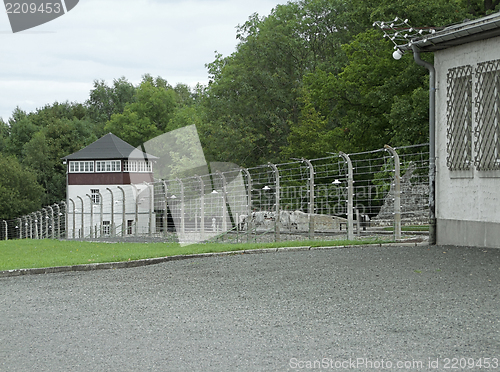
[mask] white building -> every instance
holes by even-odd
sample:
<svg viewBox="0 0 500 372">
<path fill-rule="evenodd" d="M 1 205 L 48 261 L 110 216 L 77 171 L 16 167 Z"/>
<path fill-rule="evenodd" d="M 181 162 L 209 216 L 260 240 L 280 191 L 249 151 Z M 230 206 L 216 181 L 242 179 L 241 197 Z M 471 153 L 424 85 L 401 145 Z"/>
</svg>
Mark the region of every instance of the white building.
<svg viewBox="0 0 500 372">
<path fill-rule="evenodd" d="M 152 167 L 156 157 L 138 150 L 113 134 L 109 133 L 83 149 L 63 158 L 67 167 L 67 238 L 91 238 L 114 235 L 124 235 L 151 234 L 156 231 L 155 223 L 156 217 L 154 210 L 153 172 Z"/>
<path fill-rule="evenodd" d="M 398 47 L 404 51 L 411 51 L 415 54 L 422 52 L 434 52 L 434 63 L 436 82 L 435 105 L 435 155 L 436 161 L 435 196 L 436 240 L 437 244 L 489 247 L 500 247 L 500 14 L 496 13 L 489 16 L 449 27 L 432 35 L 415 40 L 411 43 Z"/>
</svg>

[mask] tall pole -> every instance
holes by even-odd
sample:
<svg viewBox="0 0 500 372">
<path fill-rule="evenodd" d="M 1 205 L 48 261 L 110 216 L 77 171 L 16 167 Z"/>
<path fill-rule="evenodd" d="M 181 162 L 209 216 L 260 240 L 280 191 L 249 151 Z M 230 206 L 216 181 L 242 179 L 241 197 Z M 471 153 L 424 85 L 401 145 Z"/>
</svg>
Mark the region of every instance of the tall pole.
<svg viewBox="0 0 500 372">
<path fill-rule="evenodd" d="M 401 198 L 400 165 L 400 161 L 399 156 L 395 150 L 390 145 L 385 145 L 384 148 L 391 153 L 394 159 L 394 173 L 395 171 L 394 178 L 394 228 L 395 240 L 401 240 L 401 207 L 400 202 Z"/>
<path fill-rule="evenodd" d="M 81 213 L 81 234 L 80 238 L 82 238 L 83 239 L 85 235 L 84 230 L 84 204 L 83 199 L 79 196 L 77 196 L 78 200 L 79 198 L 81 202 L 81 208 L 82 206 Z"/>
<path fill-rule="evenodd" d="M 204 203 L 204 194 L 205 192 L 203 179 L 200 176 L 196 175 L 194 176 L 197 178 L 200 183 L 200 187 L 201 191 L 200 196 L 200 240 L 204 239 L 205 224 Z"/>
<path fill-rule="evenodd" d="M 75 219 L 76 215 L 75 202 L 70 198 L 67 199 L 72 203 L 73 209 L 73 218 L 72 229 L 73 233 L 72 234 L 72 238 L 75 239 L 75 227 L 76 229 L 75 222 L 76 222 Z M 67 232 L 66 237 L 69 238 L 69 231 L 66 227 Z"/>
<path fill-rule="evenodd" d="M 315 199 L 315 185 L 314 172 L 314 168 L 311 162 L 307 159 L 302 158 L 302 162 L 306 163 L 309 169 L 309 209 L 309 238 L 312 239 L 314 238 L 314 227 Z"/>
<path fill-rule="evenodd" d="M 111 196 L 111 211 L 110 209 L 111 215 L 111 236 L 115 236 L 115 232 L 114 213 L 114 196 L 112 190 L 109 188 L 105 188 L 110 192 Z"/>
<path fill-rule="evenodd" d="M 351 160 L 349 156 L 343 152 L 339 152 L 339 156 L 341 156 L 348 165 L 348 181 L 347 192 L 348 196 L 347 205 L 347 209 L 348 231 L 348 240 L 354 240 L 353 212 L 353 169 Z"/>
<path fill-rule="evenodd" d="M 276 189 L 275 193 L 276 204 L 275 230 L 275 240 L 279 242 L 280 240 L 280 180 L 279 171 L 276 165 L 272 164 L 273 163 L 268 163 L 268 166 L 273 169 L 273 170 L 275 174 L 275 183 Z"/>
<path fill-rule="evenodd" d="M 122 194 L 122 233 L 122 237 L 125 236 L 126 222 L 126 200 L 125 193 L 124 189 L 120 186 L 117 186 L 117 188 L 121 190 Z"/>
<path fill-rule="evenodd" d="M 93 237 L 93 202 L 91 195 L 87 194 L 86 195 L 90 201 L 90 239 L 94 238 Z"/>
</svg>

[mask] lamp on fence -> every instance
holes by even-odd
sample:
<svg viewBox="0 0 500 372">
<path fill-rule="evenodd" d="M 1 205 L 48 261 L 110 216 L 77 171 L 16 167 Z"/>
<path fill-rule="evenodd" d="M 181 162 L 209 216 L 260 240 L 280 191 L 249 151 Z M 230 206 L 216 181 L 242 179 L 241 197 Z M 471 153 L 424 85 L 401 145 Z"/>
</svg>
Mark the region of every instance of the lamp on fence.
<svg viewBox="0 0 500 372">
<path fill-rule="evenodd" d="M 215 189 L 210 193 L 213 194 L 218 194 L 218 193 Z"/>
<path fill-rule="evenodd" d="M 267 185 L 262 188 L 264 189 L 262 190 L 267 191 L 272 189 Z"/>
<path fill-rule="evenodd" d="M 336 179 L 331 183 L 335 185 L 340 185 L 341 183 L 342 182 L 338 179 Z"/>
</svg>

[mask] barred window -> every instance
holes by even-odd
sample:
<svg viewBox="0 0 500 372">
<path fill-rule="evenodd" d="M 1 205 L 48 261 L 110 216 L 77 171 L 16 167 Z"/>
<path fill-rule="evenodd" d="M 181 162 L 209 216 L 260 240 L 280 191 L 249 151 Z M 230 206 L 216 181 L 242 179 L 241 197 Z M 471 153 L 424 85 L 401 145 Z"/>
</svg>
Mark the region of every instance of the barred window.
<svg viewBox="0 0 500 372">
<path fill-rule="evenodd" d="M 69 172 L 72 173 L 82 173 L 86 172 L 87 173 L 94 172 L 94 162 L 92 161 L 70 161 L 69 164 Z"/>
<path fill-rule="evenodd" d="M 106 160 L 108 161 L 96 161 L 96 172 L 120 172 L 121 170 L 121 161 L 119 160 L 110 160 L 112 161 Z"/>
<path fill-rule="evenodd" d="M 476 94 L 475 107 L 476 105 L 475 150 L 476 155 L 475 160 L 477 169 L 483 171 L 500 170 L 500 60 L 478 63 L 476 70 Z"/>
<path fill-rule="evenodd" d="M 471 169 L 472 157 L 472 66 L 468 65 L 450 69 L 449 68 L 447 76 L 447 165 L 450 170 L 467 170 Z"/>
<path fill-rule="evenodd" d="M 132 172 L 151 173 L 152 171 L 152 164 L 151 162 L 141 161 L 125 161 L 124 164 L 124 172 Z"/>
</svg>

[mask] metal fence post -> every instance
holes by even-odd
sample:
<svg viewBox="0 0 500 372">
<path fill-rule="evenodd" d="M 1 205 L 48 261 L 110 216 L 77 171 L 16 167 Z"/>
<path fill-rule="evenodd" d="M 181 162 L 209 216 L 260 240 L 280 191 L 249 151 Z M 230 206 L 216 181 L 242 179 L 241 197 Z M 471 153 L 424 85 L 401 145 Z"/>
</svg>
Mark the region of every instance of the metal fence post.
<svg viewBox="0 0 500 372">
<path fill-rule="evenodd" d="M 8 240 L 8 225 L 6 220 L 3 220 L 3 222 L 5 226 L 5 240 Z"/>
<path fill-rule="evenodd" d="M 401 207 L 400 203 L 401 197 L 400 172 L 400 161 L 399 156 L 395 150 L 395 149 L 388 145 L 385 145 L 384 148 L 389 152 L 390 152 L 394 159 L 394 164 L 395 168 L 394 170 L 395 174 L 394 175 L 394 232 L 395 240 L 401 240 Z"/>
<path fill-rule="evenodd" d="M 280 240 L 280 225 L 279 227 L 280 221 L 280 180 L 279 171 L 276 165 L 272 164 L 273 163 L 268 163 L 268 166 L 273 169 L 273 170 L 275 174 L 275 182 L 276 192 L 275 196 L 276 200 L 276 204 L 275 231 L 275 240 L 279 242 Z"/>
<path fill-rule="evenodd" d="M 354 240 L 353 217 L 353 171 L 352 163 L 349 155 L 339 151 L 339 156 L 341 156 L 348 165 L 348 184 L 347 189 L 348 197 L 347 204 L 348 236 L 348 240 Z"/>
</svg>

